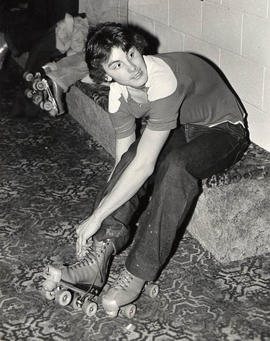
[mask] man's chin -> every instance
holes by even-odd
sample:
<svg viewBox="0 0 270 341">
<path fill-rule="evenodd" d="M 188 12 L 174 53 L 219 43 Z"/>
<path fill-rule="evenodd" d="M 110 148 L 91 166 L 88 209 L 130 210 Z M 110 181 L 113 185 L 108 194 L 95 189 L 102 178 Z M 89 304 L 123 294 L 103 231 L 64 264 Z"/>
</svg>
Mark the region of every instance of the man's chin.
<svg viewBox="0 0 270 341">
<path fill-rule="evenodd" d="M 147 81 L 147 77 L 142 77 L 138 79 L 133 79 L 128 82 L 123 82 L 117 81 L 119 84 L 130 87 L 135 88 L 144 88 Z"/>
<path fill-rule="evenodd" d="M 135 80 L 132 82 L 131 82 L 130 86 L 136 88 L 141 88 L 145 87 L 145 85 L 147 81 L 148 80 L 144 78 L 146 77 L 141 77 L 140 79 L 136 80 Z"/>
</svg>

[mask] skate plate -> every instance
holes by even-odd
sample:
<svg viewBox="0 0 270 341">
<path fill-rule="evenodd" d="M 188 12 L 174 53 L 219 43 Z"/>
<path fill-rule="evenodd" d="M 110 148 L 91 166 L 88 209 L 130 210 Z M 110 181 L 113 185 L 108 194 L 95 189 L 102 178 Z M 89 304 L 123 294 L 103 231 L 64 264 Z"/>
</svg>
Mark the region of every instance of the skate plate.
<svg viewBox="0 0 270 341">
<path fill-rule="evenodd" d="M 66 306 L 70 305 L 76 310 L 81 310 L 89 317 L 93 316 L 96 313 L 98 306 L 95 300 L 99 295 L 102 289 L 93 285 L 74 285 L 61 279 L 57 284 L 56 287 L 51 290 L 48 290 L 46 280 L 43 284 L 43 294 L 47 299 L 51 300 L 55 300 L 58 304 L 62 306 Z"/>
<path fill-rule="evenodd" d="M 24 80 L 27 82 L 28 86 L 25 91 L 25 96 L 30 99 L 31 99 L 34 104 L 38 106 L 43 110 L 47 111 L 51 116 L 56 116 L 62 114 L 59 110 L 58 106 L 50 87 L 48 80 L 39 72 L 34 74 L 25 72 L 23 76 Z"/>
</svg>

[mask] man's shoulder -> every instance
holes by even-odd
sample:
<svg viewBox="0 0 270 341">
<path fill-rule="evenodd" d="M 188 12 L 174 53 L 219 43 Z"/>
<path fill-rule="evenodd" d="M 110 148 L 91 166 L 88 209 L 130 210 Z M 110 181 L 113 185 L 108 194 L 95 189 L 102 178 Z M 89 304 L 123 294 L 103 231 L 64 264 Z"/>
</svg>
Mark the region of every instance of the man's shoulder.
<svg viewBox="0 0 270 341">
<path fill-rule="evenodd" d="M 145 86 L 149 88 L 148 93 L 148 97 L 150 101 L 153 101 L 167 97 L 174 93 L 177 87 L 178 83 L 176 76 L 172 68 L 161 55 L 156 55 L 154 56 L 145 56 L 145 61 L 147 66 L 148 74 L 148 80 Z"/>
</svg>

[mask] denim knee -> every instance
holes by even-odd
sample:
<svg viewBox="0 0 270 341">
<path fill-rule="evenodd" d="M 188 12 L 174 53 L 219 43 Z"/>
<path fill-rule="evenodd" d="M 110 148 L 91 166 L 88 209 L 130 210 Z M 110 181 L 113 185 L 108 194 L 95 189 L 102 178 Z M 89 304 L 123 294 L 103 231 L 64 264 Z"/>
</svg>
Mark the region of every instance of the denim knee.
<svg viewBox="0 0 270 341">
<path fill-rule="evenodd" d="M 187 166 L 187 161 L 184 156 L 181 150 L 171 150 L 167 153 L 161 158 L 160 159 L 157 165 L 157 169 L 158 167 L 164 173 L 166 173 L 178 175 L 181 170 L 186 170 Z"/>
</svg>

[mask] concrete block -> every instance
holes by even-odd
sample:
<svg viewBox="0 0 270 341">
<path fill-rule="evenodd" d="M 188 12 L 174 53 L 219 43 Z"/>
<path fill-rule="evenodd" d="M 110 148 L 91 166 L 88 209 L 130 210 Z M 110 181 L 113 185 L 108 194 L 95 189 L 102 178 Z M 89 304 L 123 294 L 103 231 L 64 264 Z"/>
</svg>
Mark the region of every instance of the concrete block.
<svg viewBox="0 0 270 341">
<path fill-rule="evenodd" d="M 154 20 L 167 25 L 168 23 L 168 1 L 170 0 L 129 0 L 129 9 L 133 12 L 149 17 Z"/>
<path fill-rule="evenodd" d="M 270 113 L 270 69 L 266 69 L 265 71 L 264 84 L 263 105 L 263 110 L 269 113 Z"/>
<path fill-rule="evenodd" d="M 129 21 L 128 19 L 129 24 L 137 25 L 143 28 L 144 29 L 148 32 L 154 35 L 155 30 L 154 29 L 154 22 L 153 20 L 135 12 L 131 11 L 129 11 L 128 15 L 129 19 Z"/>
<path fill-rule="evenodd" d="M 248 0 L 250 1 L 242 0 L 236 0 L 238 1 L 232 0 L 222 0 L 222 5 L 223 5 L 231 9 L 236 10 L 243 13 L 248 13 L 254 15 L 263 17 L 267 17 L 267 9 L 268 7 L 267 0 Z"/>
<path fill-rule="evenodd" d="M 249 60 L 248 59 L 221 49 L 220 66 L 225 75 L 235 90 L 242 99 L 260 108 L 262 107 L 263 83 L 263 67 Z"/>
<path fill-rule="evenodd" d="M 207 3 L 218 4 L 222 4 L 222 0 L 204 0 L 206 4 Z"/>
<path fill-rule="evenodd" d="M 179 32 L 172 28 L 156 22 L 155 25 L 155 34 L 158 38 L 160 42 L 159 51 L 158 50 L 159 53 L 175 51 L 183 51 L 184 34 L 180 32 Z"/>
<path fill-rule="evenodd" d="M 87 13 L 87 17 L 89 22 L 93 25 L 95 25 L 101 22 L 105 22 L 110 21 L 118 22 L 127 23 L 128 0 L 113 0 L 99 1 L 79 0 L 79 9 L 80 13 Z"/>
<path fill-rule="evenodd" d="M 248 114 L 248 121 L 250 136 L 251 140 L 266 150 L 270 152 L 270 142 L 269 133 L 270 121 L 270 117 L 269 113 L 264 112 L 244 101 L 243 102 L 243 103 L 245 107 Z"/>
<path fill-rule="evenodd" d="M 241 13 L 232 11 L 228 8 L 210 4 L 205 3 L 203 7 L 202 24 L 202 39 L 220 47 L 231 51 L 240 54 L 241 44 L 241 36 L 242 18 Z"/>
<path fill-rule="evenodd" d="M 180 31 L 184 32 L 197 37 L 201 37 L 202 24 L 202 20 L 201 16 L 202 6 L 201 1 L 195 0 L 184 1 L 174 0 L 170 0 L 169 5 L 169 25 L 175 28 Z"/>
<path fill-rule="evenodd" d="M 244 15 L 243 26 L 243 43 L 242 54 L 250 59 L 255 61 L 266 67 L 270 67 L 270 19 L 265 19 L 254 16 L 248 15 Z"/>
<path fill-rule="evenodd" d="M 199 39 L 189 35 L 185 35 L 184 46 L 184 50 L 187 51 L 194 52 L 204 56 L 208 58 L 212 61 L 217 65 L 219 65 L 219 47 L 208 43 L 208 42 Z"/>
</svg>

